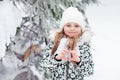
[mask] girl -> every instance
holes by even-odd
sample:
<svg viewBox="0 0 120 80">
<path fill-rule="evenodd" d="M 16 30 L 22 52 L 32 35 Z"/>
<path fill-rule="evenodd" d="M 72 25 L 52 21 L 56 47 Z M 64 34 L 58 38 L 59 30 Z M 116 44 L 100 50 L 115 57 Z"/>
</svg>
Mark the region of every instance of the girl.
<svg viewBox="0 0 120 80">
<path fill-rule="evenodd" d="M 84 18 L 81 12 L 78 11 L 77 8 L 73 7 L 70 7 L 64 11 L 60 24 L 60 30 L 62 30 L 55 35 L 55 40 L 49 44 L 45 50 L 45 52 L 43 58 L 37 66 L 37 68 L 40 72 L 43 71 L 46 73 L 49 71 L 50 72 L 50 76 L 52 80 L 84 80 L 84 77 L 87 76 L 92 75 L 93 73 L 93 63 L 92 56 L 90 52 L 90 44 L 91 31 L 86 28 L 85 25 Z"/>
</svg>

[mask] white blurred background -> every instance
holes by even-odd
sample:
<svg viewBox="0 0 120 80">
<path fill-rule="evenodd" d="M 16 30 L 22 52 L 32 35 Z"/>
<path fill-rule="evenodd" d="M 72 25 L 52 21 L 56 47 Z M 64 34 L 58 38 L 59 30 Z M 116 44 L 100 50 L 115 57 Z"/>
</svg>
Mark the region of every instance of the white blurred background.
<svg viewBox="0 0 120 80">
<path fill-rule="evenodd" d="M 90 25 L 92 28 L 94 32 L 94 36 L 92 41 L 93 49 L 92 51 L 94 63 L 95 63 L 95 71 L 94 76 L 91 77 L 91 80 L 119 80 L 120 78 L 119 74 L 120 72 L 120 65 L 119 61 L 120 61 L 119 55 L 120 53 L 119 49 L 120 41 L 119 43 L 120 39 L 119 35 L 120 33 L 120 18 L 119 13 L 120 15 L 120 8 L 119 10 L 120 4 L 120 0 L 99 0 L 100 2 L 100 4 L 98 5 L 90 5 L 86 10 L 86 15 L 89 21 Z M 4 56 L 5 48 L 5 43 L 9 44 L 10 42 L 10 36 L 14 36 L 15 35 L 16 27 L 19 26 L 19 25 L 21 21 L 21 16 L 18 10 L 14 7 L 13 7 L 11 3 L 6 4 L 8 3 L 3 4 L 0 3 L 0 40 L 0 57 Z M 14 27 L 11 27 L 12 26 Z"/>
<path fill-rule="evenodd" d="M 14 36 L 16 32 L 16 26 L 17 28 L 20 24 L 22 19 L 22 17 L 19 10 L 14 6 L 13 5 L 12 1 L 6 0 L 2 1 L 0 1 L 0 58 L 4 56 L 5 50 L 6 48 L 5 47 L 6 43 L 8 45 L 10 42 L 10 37 L 14 37 Z"/>
<path fill-rule="evenodd" d="M 119 37 L 120 31 L 120 0 L 99 0 L 100 2 L 100 4 L 98 5 L 91 5 L 91 6 L 87 8 L 86 13 L 89 20 L 90 25 L 95 33 L 93 39 L 92 44 L 93 42 L 93 48 L 96 50 L 93 50 L 93 57 L 95 65 L 95 71 L 94 80 L 119 80 L 120 78 L 119 74 L 120 72 L 120 54 L 120 35 Z"/>
</svg>

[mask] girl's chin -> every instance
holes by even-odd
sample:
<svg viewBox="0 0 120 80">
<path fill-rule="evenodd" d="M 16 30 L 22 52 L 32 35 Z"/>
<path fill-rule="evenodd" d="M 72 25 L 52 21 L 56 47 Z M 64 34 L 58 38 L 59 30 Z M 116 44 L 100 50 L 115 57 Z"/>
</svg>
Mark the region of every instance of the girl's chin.
<svg viewBox="0 0 120 80">
<path fill-rule="evenodd" d="M 76 35 L 70 35 L 67 37 L 74 37 Z"/>
<path fill-rule="evenodd" d="M 66 37 L 71 37 L 69 38 L 77 36 L 79 37 L 79 35 L 69 35 Z"/>
</svg>

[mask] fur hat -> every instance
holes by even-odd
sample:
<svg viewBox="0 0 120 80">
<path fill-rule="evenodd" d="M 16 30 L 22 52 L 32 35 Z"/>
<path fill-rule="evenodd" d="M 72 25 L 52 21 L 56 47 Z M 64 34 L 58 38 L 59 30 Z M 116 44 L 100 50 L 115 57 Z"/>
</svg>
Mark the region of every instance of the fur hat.
<svg viewBox="0 0 120 80">
<path fill-rule="evenodd" d="M 66 24 L 70 22 L 74 22 L 80 25 L 82 29 L 82 32 L 84 32 L 85 28 L 85 23 L 83 14 L 79 11 L 78 10 L 78 9 L 74 7 L 70 7 L 66 9 L 63 13 L 62 18 L 60 22 L 60 28 L 63 28 L 65 25 Z"/>
</svg>

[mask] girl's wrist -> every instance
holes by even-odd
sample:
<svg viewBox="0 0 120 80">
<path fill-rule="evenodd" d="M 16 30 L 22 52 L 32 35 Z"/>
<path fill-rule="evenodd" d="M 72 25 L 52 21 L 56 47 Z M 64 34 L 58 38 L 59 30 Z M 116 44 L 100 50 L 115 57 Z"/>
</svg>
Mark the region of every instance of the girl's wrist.
<svg viewBox="0 0 120 80">
<path fill-rule="evenodd" d="M 55 60 L 60 61 L 61 61 L 61 59 L 58 55 L 57 53 L 55 56 Z"/>
<path fill-rule="evenodd" d="M 80 58 L 75 61 L 78 66 L 80 62 L 81 62 Z"/>
<path fill-rule="evenodd" d="M 55 58 L 58 60 L 60 60 L 60 57 L 57 55 Z"/>
<path fill-rule="evenodd" d="M 80 58 L 79 57 L 75 59 L 75 62 L 79 63 L 80 62 Z"/>
</svg>

